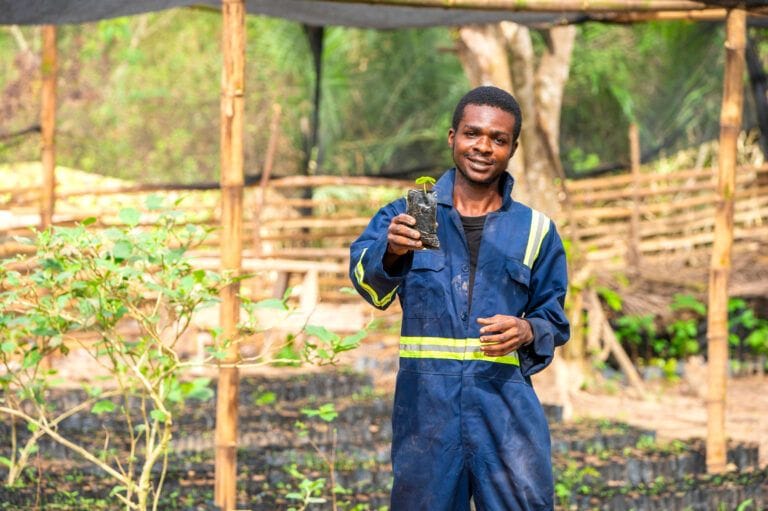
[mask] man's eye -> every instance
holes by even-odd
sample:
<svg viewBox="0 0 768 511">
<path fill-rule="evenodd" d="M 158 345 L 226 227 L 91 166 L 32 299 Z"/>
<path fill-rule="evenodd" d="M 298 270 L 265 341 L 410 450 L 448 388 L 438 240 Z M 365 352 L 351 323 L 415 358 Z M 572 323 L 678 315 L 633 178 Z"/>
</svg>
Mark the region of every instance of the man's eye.
<svg viewBox="0 0 768 511">
<path fill-rule="evenodd" d="M 506 144 L 506 139 L 500 138 L 495 139 L 495 141 L 498 145 L 502 145 Z"/>
</svg>

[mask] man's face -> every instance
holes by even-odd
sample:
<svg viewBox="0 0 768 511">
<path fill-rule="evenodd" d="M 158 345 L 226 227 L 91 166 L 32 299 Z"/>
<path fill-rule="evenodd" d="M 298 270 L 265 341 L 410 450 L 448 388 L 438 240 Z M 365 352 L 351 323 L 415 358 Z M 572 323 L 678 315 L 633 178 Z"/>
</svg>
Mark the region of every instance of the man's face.
<svg viewBox="0 0 768 511">
<path fill-rule="evenodd" d="M 463 116 L 456 130 L 450 129 L 448 135 L 448 142 L 452 149 L 452 154 L 457 170 L 470 184 L 488 186 L 496 182 L 501 174 L 506 170 L 508 162 L 517 148 L 517 141 L 513 141 L 513 132 L 516 118 L 510 113 L 492 106 L 470 104 L 465 107 Z"/>
</svg>

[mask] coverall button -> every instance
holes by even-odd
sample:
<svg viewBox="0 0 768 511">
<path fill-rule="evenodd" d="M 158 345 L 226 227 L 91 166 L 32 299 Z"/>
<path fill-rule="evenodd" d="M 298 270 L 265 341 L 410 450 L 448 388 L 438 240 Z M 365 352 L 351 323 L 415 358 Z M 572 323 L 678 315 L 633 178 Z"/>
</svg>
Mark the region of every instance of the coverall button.
<svg viewBox="0 0 768 511">
<path fill-rule="evenodd" d="M 462 312 L 461 317 L 462 321 L 466 321 L 468 316 L 466 312 Z"/>
<path fill-rule="evenodd" d="M 469 271 L 469 266 L 465 264 L 464 266 L 463 264 L 461 268 L 463 273 L 464 271 L 465 273 Z"/>
</svg>

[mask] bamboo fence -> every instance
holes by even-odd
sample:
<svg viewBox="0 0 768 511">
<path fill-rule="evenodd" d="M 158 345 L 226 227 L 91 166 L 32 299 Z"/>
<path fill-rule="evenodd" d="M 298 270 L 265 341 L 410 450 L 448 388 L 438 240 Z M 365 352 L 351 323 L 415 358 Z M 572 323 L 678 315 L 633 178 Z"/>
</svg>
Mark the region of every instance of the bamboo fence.
<svg viewBox="0 0 768 511">
<path fill-rule="evenodd" d="M 259 272 L 253 279 L 242 281 L 246 291 L 256 298 L 272 297 L 279 272 L 289 273 L 289 285 L 298 284 L 315 264 L 319 272 L 320 300 L 334 302 L 356 299 L 338 289 L 349 286 L 347 275 L 349 243 L 360 234 L 379 207 L 392 198 L 403 195 L 412 183 L 372 177 L 290 176 L 246 187 L 242 220 L 244 269 Z M 566 181 L 566 189 L 573 207 L 569 217 L 577 226 L 581 256 L 599 273 L 632 272 L 633 266 L 668 269 L 670 280 L 679 276 L 671 269 L 708 267 L 714 237 L 717 173 L 708 167 L 664 173 L 630 172 L 602 178 Z M 192 254 L 212 268 L 219 255 L 221 204 L 218 190 L 194 190 L 182 186 L 130 185 L 68 190 L 57 194 L 55 224 L 69 226 L 88 217 L 98 217 L 96 225 L 104 228 L 120 225 L 118 214 L 120 207 L 142 207 L 148 195 L 164 196 L 166 205 L 183 198 L 176 209 L 185 213 L 192 223 L 214 228 L 205 243 Z M 768 165 L 737 168 L 734 213 L 734 256 L 765 253 L 768 248 Z M 0 190 L 0 258 L 24 250 L 14 236 L 30 236 L 30 229 L 39 225 L 40 187 Z M 315 190 L 314 198 L 304 199 L 299 192 L 307 186 Z M 141 225 L 152 225 L 154 216 L 149 212 L 142 216 Z M 569 232 L 563 221 L 555 219 L 561 233 Z M 301 216 L 301 210 L 312 209 L 312 216 Z"/>
</svg>

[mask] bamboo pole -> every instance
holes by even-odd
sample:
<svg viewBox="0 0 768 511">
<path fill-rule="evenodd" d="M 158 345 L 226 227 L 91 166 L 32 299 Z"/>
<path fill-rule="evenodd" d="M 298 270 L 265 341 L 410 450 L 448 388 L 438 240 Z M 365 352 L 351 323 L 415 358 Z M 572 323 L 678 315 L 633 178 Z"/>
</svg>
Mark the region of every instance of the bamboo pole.
<svg viewBox="0 0 768 511">
<path fill-rule="evenodd" d="M 629 230 L 630 234 L 628 256 L 628 261 L 630 269 L 636 273 L 639 271 L 640 259 L 640 224 L 639 196 L 640 160 L 640 151 L 639 132 L 637 124 L 631 123 L 629 129 L 630 155 L 631 172 L 633 177 L 631 189 L 632 195 L 632 213 L 630 219 L 630 226 Z"/>
<path fill-rule="evenodd" d="M 42 167 L 43 168 L 42 191 L 40 205 L 40 224 L 42 229 L 46 229 L 52 225 L 55 201 L 55 126 L 56 104 L 57 55 L 56 38 L 56 27 L 52 25 L 44 25 L 42 29 L 43 48 L 42 53 L 42 87 L 41 110 Z"/>
<path fill-rule="evenodd" d="M 728 12 L 726 23 L 726 58 L 720 128 L 718 171 L 718 183 L 715 218 L 715 233 L 709 274 L 708 345 L 708 386 L 707 401 L 708 427 L 706 453 L 707 468 L 710 473 L 723 472 L 726 466 L 725 407 L 728 354 L 728 326 L 727 322 L 728 276 L 731 264 L 737 139 L 741 126 L 743 102 L 743 78 L 745 69 L 746 13 L 743 9 L 734 9 Z"/>
<path fill-rule="evenodd" d="M 484 10 L 498 10 L 514 12 L 524 11 L 535 12 L 561 12 L 566 11 L 611 12 L 621 13 L 630 12 L 679 11 L 695 10 L 702 11 L 709 7 L 705 1 L 668 0 L 328 0 L 337 3 L 352 3 L 359 4 L 463 9 Z"/>
<path fill-rule="evenodd" d="M 221 108 L 221 192 L 222 196 L 221 213 L 222 234 L 221 251 L 221 269 L 223 273 L 236 276 L 241 272 L 242 258 L 242 210 L 244 177 L 243 146 L 244 100 L 245 24 L 245 0 L 222 0 L 222 46 L 223 62 Z M 236 365 L 239 358 L 238 343 L 231 343 L 226 348 L 226 354 L 219 367 L 215 440 L 215 502 L 224 511 L 234 510 L 236 503 L 236 462 L 239 374 Z M 220 317 L 223 339 L 231 341 L 235 338 L 239 316 L 239 282 L 233 282 L 221 291 Z"/>
</svg>

